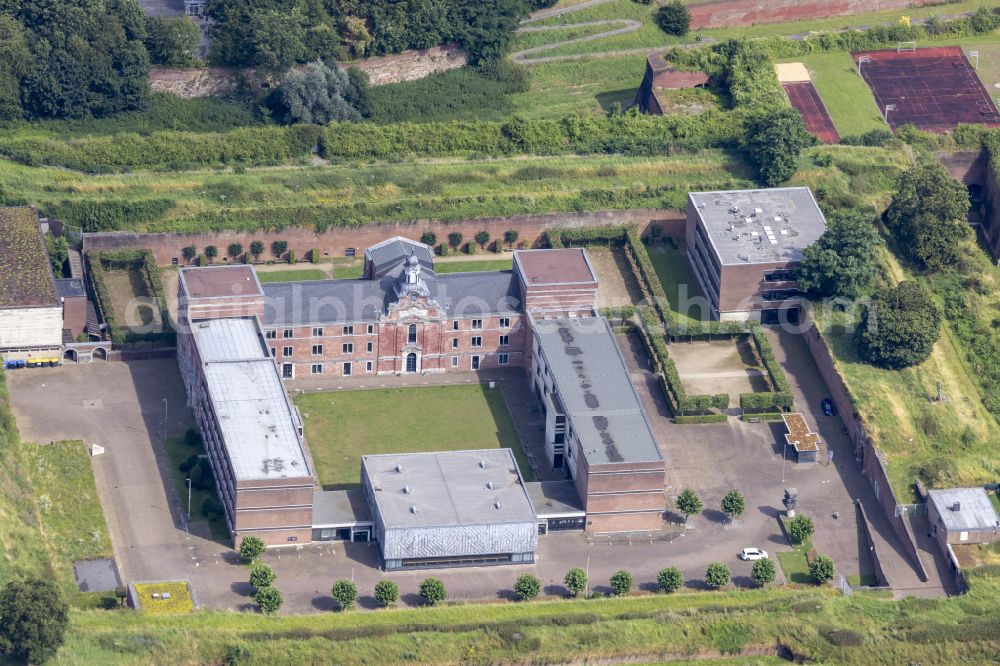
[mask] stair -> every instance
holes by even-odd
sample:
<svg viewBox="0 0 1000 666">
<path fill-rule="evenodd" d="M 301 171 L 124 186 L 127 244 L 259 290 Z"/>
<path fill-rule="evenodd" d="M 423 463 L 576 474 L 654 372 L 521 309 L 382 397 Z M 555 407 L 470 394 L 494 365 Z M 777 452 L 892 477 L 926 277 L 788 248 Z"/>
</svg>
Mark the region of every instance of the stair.
<svg viewBox="0 0 1000 666">
<path fill-rule="evenodd" d="M 86 324 L 86 330 L 89 335 L 97 336 L 101 336 L 100 325 L 94 304 L 88 299 L 87 303 Z"/>
<path fill-rule="evenodd" d="M 68 254 L 70 269 L 70 278 L 83 278 L 83 267 L 82 258 L 80 252 L 73 248 L 69 248 Z"/>
</svg>

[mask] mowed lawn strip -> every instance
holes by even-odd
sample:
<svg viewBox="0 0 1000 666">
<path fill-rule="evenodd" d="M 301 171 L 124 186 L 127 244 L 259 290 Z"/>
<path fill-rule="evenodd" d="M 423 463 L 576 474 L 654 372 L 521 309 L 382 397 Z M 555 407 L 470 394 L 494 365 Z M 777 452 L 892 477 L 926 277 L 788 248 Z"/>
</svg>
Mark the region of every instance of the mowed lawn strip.
<svg viewBox="0 0 1000 666">
<path fill-rule="evenodd" d="M 886 129 L 873 96 L 866 83 L 858 76 L 856 66 L 850 54 L 844 51 L 834 53 L 819 53 L 781 60 L 778 62 L 802 62 L 809 71 L 813 82 L 838 132 L 843 136 L 855 136 L 863 134 L 874 129 Z"/>
<path fill-rule="evenodd" d="M 315 281 L 328 279 L 328 275 L 322 269 L 288 269 L 290 270 L 272 271 L 258 271 L 257 274 L 261 283 L 267 283 L 297 281 Z"/>
<path fill-rule="evenodd" d="M 512 448 L 525 481 L 534 479 L 500 389 L 476 384 L 468 385 L 324 392 L 302 394 L 294 400 L 303 417 L 306 437 L 319 480 L 326 490 L 359 487 L 361 455 L 500 448 Z"/>
</svg>

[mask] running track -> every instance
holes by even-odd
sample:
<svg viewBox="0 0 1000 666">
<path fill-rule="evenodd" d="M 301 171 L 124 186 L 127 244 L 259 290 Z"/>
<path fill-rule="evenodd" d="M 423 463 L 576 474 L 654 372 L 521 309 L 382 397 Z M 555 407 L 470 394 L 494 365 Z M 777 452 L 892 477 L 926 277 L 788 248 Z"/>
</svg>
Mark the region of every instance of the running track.
<svg viewBox="0 0 1000 666">
<path fill-rule="evenodd" d="M 800 113 L 807 128 L 817 139 L 824 143 L 831 144 L 839 143 L 840 137 L 813 83 L 809 81 L 782 83 L 782 85 L 791 103 Z"/>
</svg>

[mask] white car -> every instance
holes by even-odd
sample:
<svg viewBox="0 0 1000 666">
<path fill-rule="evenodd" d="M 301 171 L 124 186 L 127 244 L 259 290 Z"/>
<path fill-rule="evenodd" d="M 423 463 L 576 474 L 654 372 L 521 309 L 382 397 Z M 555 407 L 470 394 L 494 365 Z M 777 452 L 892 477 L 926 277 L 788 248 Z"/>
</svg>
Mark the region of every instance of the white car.
<svg viewBox="0 0 1000 666">
<path fill-rule="evenodd" d="M 748 561 L 753 561 L 768 558 L 768 553 L 762 549 L 750 547 L 752 548 L 745 548 L 740 552 L 739 557 L 741 560 Z"/>
</svg>

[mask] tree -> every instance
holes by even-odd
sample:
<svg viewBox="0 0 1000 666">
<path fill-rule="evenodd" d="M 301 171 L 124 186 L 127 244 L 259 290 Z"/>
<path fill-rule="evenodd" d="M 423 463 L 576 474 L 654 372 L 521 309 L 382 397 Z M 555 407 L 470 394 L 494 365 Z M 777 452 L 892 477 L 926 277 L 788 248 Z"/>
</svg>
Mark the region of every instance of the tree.
<svg viewBox="0 0 1000 666">
<path fill-rule="evenodd" d="M 572 595 L 579 597 L 586 590 L 588 581 L 586 573 L 583 569 L 576 567 L 568 571 L 564 578 L 564 583 Z"/>
<path fill-rule="evenodd" d="M 218 253 L 218 248 L 213 245 L 209 245 L 204 248 L 204 253 L 207 258 L 211 261 L 217 257 Z"/>
<path fill-rule="evenodd" d="M 703 504 L 699 497 L 690 489 L 684 489 L 678 497 L 676 501 L 677 507 L 685 516 L 685 525 L 690 516 L 698 514 L 703 510 Z"/>
<path fill-rule="evenodd" d="M 800 514 L 789 520 L 787 524 L 788 533 L 793 542 L 797 544 L 802 544 L 811 537 L 815 530 L 815 526 L 813 520 L 807 516 Z"/>
<path fill-rule="evenodd" d="M 476 233 L 474 239 L 477 244 L 481 247 L 485 247 L 489 243 L 490 235 L 487 231 L 484 230 Z"/>
<path fill-rule="evenodd" d="M 356 603 L 358 596 L 358 589 L 354 582 L 346 579 L 340 579 L 333 584 L 331 591 L 331 595 L 339 604 L 342 610 L 346 610 L 352 607 Z"/>
<path fill-rule="evenodd" d="M 506 245 L 512 247 L 517 242 L 519 235 L 517 230 L 510 229 L 504 232 L 504 241 Z"/>
<path fill-rule="evenodd" d="M 334 65 L 328 65 L 321 61 L 317 61 L 307 64 L 304 70 L 294 70 L 287 73 L 281 86 L 281 95 L 287 121 L 292 123 L 325 124 L 335 121 L 357 121 L 362 119 L 362 114 L 349 100 L 357 101 L 364 96 L 357 90 L 352 89 L 355 85 L 348 73 Z"/>
<path fill-rule="evenodd" d="M 774 581 L 776 576 L 776 568 L 774 562 L 768 558 L 764 558 L 755 561 L 752 567 L 751 574 L 751 579 L 757 586 L 762 587 Z"/>
<path fill-rule="evenodd" d="M 243 251 L 243 245 L 237 242 L 229 244 L 227 248 L 227 254 L 230 258 L 235 259 L 242 255 Z"/>
<path fill-rule="evenodd" d="M 926 269 L 939 270 L 956 263 L 961 255 L 961 242 L 972 235 L 966 218 L 971 204 L 965 186 L 950 177 L 945 167 L 936 161 L 926 161 L 904 172 L 899 179 L 898 190 L 885 214 L 886 223 L 898 241 L 900 248 L 907 257 Z"/>
<path fill-rule="evenodd" d="M 264 243 L 259 240 L 253 240 L 250 245 L 250 252 L 254 259 L 254 260 L 258 260 L 264 251 Z"/>
<path fill-rule="evenodd" d="M 835 566 L 833 560 L 827 555 L 820 554 L 813 558 L 809 566 L 809 573 L 818 584 L 822 584 L 829 581 L 834 577 L 835 571 Z"/>
<path fill-rule="evenodd" d="M 883 244 L 873 215 L 860 212 L 837 212 L 828 216 L 827 228 L 818 241 L 806 248 L 796 277 L 800 289 L 818 297 L 834 297 L 857 298 L 871 287 L 877 273 L 878 251 Z"/>
<path fill-rule="evenodd" d="M 12 17 L 0 12 L 0 120 L 9 120 L 20 119 L 24 112 L 21 102 L 21 80 L 35 66 L 27 41 L 26 29 Z"/>
<path fill-rule="evenodd" d="M 47 579 L 32 579 L 8 582 L 0 592 L 0 654 L 18 661 L 40 664 L 54 656 L 62 644 L 69 623 L 68 606 L 55 582 Z"/>
<path fill-rule="evenodd" d="M 238 550 L 241 557 L 245 562 L 250 562 L 254 561 L 262 555 L 266 547 L 266 545 L 259 537 L 252 535 L 242 537 Z"/>
<path fill-rule="evenodd" d="M 62 278 L 64 273 L 64 267 L 69 258 L 68 251 L 68 244 L 65 236 L 55 236 L 50 233 L 44 236 L 45 245 L 50 261 L 55 278 Z"/>
<path fill-rule="evenodd" d="M 421 235 L 420 242 L 429 246 L 434 246 L 437 242 L 437 237 L 435 233 L 431 231 L 426 231 Z"/>
<path fill-rule="evenodd" d="M 252 13 L 249 20 L 251 57 L 251 64 L 273 73 L 283 72 L 293 65 L 300 63 L 308 57 L 308 51 L 303 40 L 307 25 L 305 16 L 297 6 L 291 11 L 262 9 Z"/>
<path fill-rule="evenodd" d="M 674 0 L 660 7 L 656 13 L 655 19 L 657 24 L 666 34 L 676 36 L 684 36 L 690 30 L 691 16 L 689 10 L 678 0 Z"/>
<path fill-rule="evenodd" d="M 374 587 L 374 598 L 380 606 L 387 607 L 396 603 L 399 597 L 399 589 L 397 584 L 391 580 L 383 579 L 378 582 Z"/>
<path fill-rule="evenodd" d="M 657 581 L 659 591 L 663 593 L 671 593 L 678 589 L 683 585 L 684 581 L 682 574 L 676 567 L 669 567 L 661 570 L 658 574 Z"/>
<path fill-rule="evenodd" d="M 463 238 L 463 233 L 455 231 L 448 234 L 448 242 L 452 247 L 457 248 L 462 244 Z"/>
<path fill-rule="evenodd" d="M 276 579 L 276 574 L 271 567 L 263 563 L 256 563 L 250 568 L 249 584 L 256 590 L 260 590 L 272 586 Z"/>
<path fill-rule="evenodd" d="M 254 600 L 258 605 L 262 613 L 269 615 L 276 613 L 280 608 L 283 603 L 283 597 L 279 590 L 273 587 L 266 587 L 256 591 L 254 596 Z"/>
<path fill-rule="evenodd" d="M 541 590 L 541 582 L 538 577 L 530 573 L 526 573 L 518 577 L 513 587 L 514 592 L 519 600 L 526 601 L 534 599 L 538 596 Z"/>
<path fill-rule="evenodd" d="M 198 51 L 201 39 L 201 31 L 195 22 L 185 17 L 168 17 L 148 16 L 145 20 L 145 36 L 143 41 L 152 63 L 169 67 L 189 67 L 198 61 Z"/>
<path fill-rule="evenodd" d="M 438 578 L 430 577 L 423 580 L 419 587 L 419 593 L 427 605 L 434 605 L 445 600 L 447 593 L 444 583 Z"/>
<path fill-rule="evenodd" d="M 798 111 L 788 107 L 780 107 L 758 111 L 746 119 L 743 148 L 750 160 L 758 170 L 760 181 L 769 186 L 774 186 L 789 179 L 797 170 L 799 157 L 803 148 L 813 145 L 815 140 L 805 127 Z"/>
<path fill-rule="evenodd" d="M 708 565 L 705 581 L 708 586 L 713 589 L 718 589 L 728 584 L 731 580 L 731 572 L 728 566 L 719 562 L 715 562 Z"/>
<path fill-rule="evenodd" d="M 743 514 L 745 510 L 745 500 L 739 491 L 733 489 L 726 493 L 721 502 L 721 510 L 730 517 L 730 521 L 733 522 Z"/>
<path fill-rule="evenodd" d="M 625 596 L 631 591 L 633 584 L 633 579 L 630 573 L 625 570 L 619 570 L 612 575 L 610 579 L 610 586 L 615 596 Z"/>
<path fill-rule="evenodd" d="M 272 243 L 271 247 L 272 253 L 275 257 L 280 259 L 285 253 L 287 251 L 288 245 L 286 241 L 282 240 L 277 240 Z"/>
<path fill-rule="evenodd" d="M 456 40 L 469 52 L 470 64 L 477 65 L 499 61 L 508 51 L 515 32 L 521 19 L 527 15 L 528 5 L 522 0 L 492 0 L 486 3 L 479 0 L 456 0 L 456 6 L 454 22 Z"/>
<path fill-rule="evenodd" d="M 186 262 L 190 263 L 197 255 L 197 248 L 194 246 L 187 246 L 182 249 L 182 256 Z"/>
<path fill-rule="evenodd" d="M 920 364 L 928 358 L 940 333 L 941 313 L 927 291 L 919 283 L 904 281 L 895 287 L 877 290 L 863 311 L 856 335 L 858 352 L 862 359 L 875 366 L 896 370 Z"/>
</svg>

